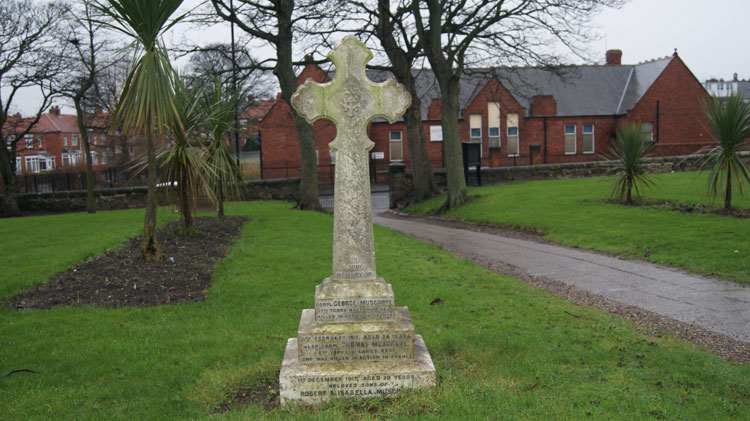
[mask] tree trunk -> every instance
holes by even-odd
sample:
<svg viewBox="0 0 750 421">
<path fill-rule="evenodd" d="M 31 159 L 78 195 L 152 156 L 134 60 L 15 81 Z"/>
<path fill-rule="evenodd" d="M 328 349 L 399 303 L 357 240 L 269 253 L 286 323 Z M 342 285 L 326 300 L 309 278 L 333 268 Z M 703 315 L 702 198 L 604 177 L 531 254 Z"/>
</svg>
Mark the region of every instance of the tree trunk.
<svg viewBox="0 0 750 421">
<path fill-rule="evenodd" d="M 183 216 L 185 230 L 189 230 L 193 228 L 192 217 L 192 206 L 190 198 L 190 192 L 188 191 L 188 187 L 185 181 L 185 176 L 184 171 L 180 171 L 180 175 L 178 183 L 178 187 L 180 194 L 180 200 L 181 212 Z"/>
<path fill-rule="evenodd" d="M 20 213 L 20 209 L 18 203 L 18 191 L 16 181 L 16 176 L 14 167 L 14 161 L 12 164 L 11 160 L 15 160 L 15 154 L 10 153 L 4 145 L 0 149 L 0 171 L 2 178 L 2 191 L 4 206 L 4 212 L 5 216 L 18 216 Z M 12 143 L 11 147 L 15 149 L 15 143 Z"/>
<path fill-rule="evenodd" d="M 293 116 L 300 146 L 301 178 L 299 196 L 297 205 L 298 209 L 313 210 L 322 210 L 318 196 L 318 178 L 314 139 L 311 125 L 298 115 L 291 105 L 291 98 L 297 88 L 297 78 L 294 72 L 292 57 L 292 14 L 294 7 L 294 1 L 280 1 L 277 17 L 278 35 L 276 44 L 277 54 L 277 60 L 274 72 L 279 81 L 282 99 L 289 105 Z"/>
<path fill-rule="evenodd" d="M 421 202 L 435 195 L 439 192 L 434 179 L 427 149 L 421 113 L 421 102 L 416 87 L 416 82 L 411 70 L 418 49 L 408 49 L 404 51 L 398 43 L 394 35 L 395 29 L 391 13 L 390 0 L 378 0 L 378 22 L 376 26 L 376 33 L 390 61 L 394 76 L 406 89 L 411 94 L 412 100 L 411 104 L 403 116 L 405 122 L 411 167 L 413 176 L 414 202 Z"/>
<path fill-rule="evenodd" d="M 152 132 L 149 129 L 146 140 L 147 146 L 147 193 L 145 207 L 144 229 L 141 247 L 141 257 L 148 261 L 157 260 L 162 257 L 156 238 L 156 216 L 157 208 L 156 185 L 157 175 L 156 150 Z"/>
<path fill-rule="evenodd" d="M 218 189 L 218 219 L 222 220 L 225 218 L 224 203 L 225 198 L 224 191 L 223 183 L 222 182 Z"/>
<path fill-rule="evenodd" d="M 627 205 L 631 205 L 633 204 L 632 195 L 632 182 L 629 181 L 627 184 L 626 193 L 626 203 Z"/>
<path fill-rule="evenodd" d="M 726 187 L 724 204 L 724 208 L 729 211 L 731 208 L 732 191 L 731 176 L 731 167 L 727 166 Z"/>
<path fill-rule="evenodd" d="M 459 111 L 458 97 L 459 91 L 458 78 L 447 78 L 441 84 L 441 92 L 442 98 L 441 111 L 443 135 L 443 150 L 445 165 L 445 171 L 448 190 L 448 198 L 443 206 L 443 210 L 456 207 L 466 202 L 468 196 L 463 166 L 462 151 L 457 118 Z"/>
<path fill-rule="evenodd" d="M 77 115 L 77 125 L 84 151 L 86 174 L 87 204 L 87 212 L 91 214 L 96 213 L 96 204 L 94 194 L 94 176 L 92 166 L 91 151 L 88 133 L 84 120 L 84 114 L 80 103 L 81 99 L 81 95 L 76 95 L 74 98 L 74 103 Z"/>
<path fill-rule="evenodd" d="M 414 202 L 417 203 L 424 201 L 436 195 L 439 191 L 433 176 L 431 164 L 427 150 L 424 130 L 421 115 L 421 103 L 417 97 L 416 92 L 412 92 L 412 103 L 404 115 L 409 150 L 409 154 L 413 177 L 414 198 Z"/>
</svg>

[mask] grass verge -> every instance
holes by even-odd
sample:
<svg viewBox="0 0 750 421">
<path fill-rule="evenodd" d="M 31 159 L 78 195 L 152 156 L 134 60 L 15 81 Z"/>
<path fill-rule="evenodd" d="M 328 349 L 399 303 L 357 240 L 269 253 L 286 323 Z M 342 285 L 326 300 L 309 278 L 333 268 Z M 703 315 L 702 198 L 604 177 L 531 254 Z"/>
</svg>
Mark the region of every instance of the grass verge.
<svg viewBox="0 0 750 421">
<path fill-rule="evenodd" d="M 314 288 L 330 271 L 332 219 L 328 214 L 292 211 L 288 203 L 269 202 L 232 204 L 228 213 L 252 217 L 227 257 L 217 265 L 213 285 L 205 301 L 159 307 L 107 309 L 81 307 L 17 312 L 0 307 L 0 376 L 14 369 L 29 368 L 39 373 L 20 373 L 0 378 L 0 407 L 6 419 L 173 419 L 222 417 L 226 419 L 308 419 L 440 417 L 447 419 L 579 419 L 585 417 L 631 419 L 670 418 L 674 419 L 737 418 L 750 411 L 750 367 L 730 363 L 669 335 L 659 338 L 643 336 L 631 323 L 591 308 L 577 306 L 509 277 L 498 276 L 439 248 L 375 226 L 378 272 L 394 286 L 397 305 L 408 305 L 418 333 L 423 335 L 435 362 L 440 384 L 434 390 L 405 394 L 392 401 L 376 400 L 353 404 L 340 402 L 312 409 L 266 409 L 258 405 L 217 410 L 240 389 L 262 387 L 277 376 L 287 338 L 295 336 L 302 308 L 312 308 Z M 64 267 L 112 245 L 89 243 L 102 233 L 86 228 L 82 239 L 65 244 L 67 256 L 59 262 Z M 15 279 L 22 273 L 34 273 L 35 262 L 15 256 L 26 251 L 1 244 L 2 254 L 19 262 L 6 270 Z M 5 226 L 6 234 L 37 238 L 46 231 L 44 217 L 33 227 L 23 224 L 24 231 Z M 66 215 L 48 222 L 79 227 L 85 221 Z M 2 289 L 4 300 L 15 287 Z M 429 305 L 438 297 L 441 304 Z M 133 232 L 121 232 L 122 239 Z"/>
<path fill-rule="evenodd" d="M 614 179 L 610 177 L 527 182 L 470 189 L 470 193 L 481 197 L 443 215 L 466 221 L 540 230 L 547 239 L 570 246 L 593 249 L 630 258 L 636 258 L 687 269 L 693 272 L 721 277 L 743 283 L 750 284 L 750 242 L 750 227 L 749 220 L 709 214 L 691 214 L 668 210 L 607 204 L 600 201 L 608 198 Z M 693 172 L 656 174 L 651 176 L 656 186 L 643 192 L 646 199 L 691 203 L 717 204 L 703 195 L 706 175 Z M 406 210 L 416 214 L 428 214 L 437 210 L 445 199 L 439 197 Z M 750 208 L 750 197 L 746 196 L 734 201 L 736 207 Z"/>
</svg>

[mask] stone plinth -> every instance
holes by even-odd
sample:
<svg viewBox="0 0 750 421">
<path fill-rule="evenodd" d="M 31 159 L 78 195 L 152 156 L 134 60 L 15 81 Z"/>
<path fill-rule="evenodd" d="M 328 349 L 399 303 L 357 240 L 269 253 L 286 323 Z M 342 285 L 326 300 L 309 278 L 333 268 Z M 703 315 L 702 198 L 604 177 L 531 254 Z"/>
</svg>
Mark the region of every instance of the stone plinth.
<svg viewBox="0 0 750 421">
<path fill-rule="evenodd" d="M 397 307 L 395 320 L 391 323 L 324 324 L 314 322 L 313 310 L 303 310 L 298 332 L 299 360 L 301 364 L 314 363 L 352 363 L 365 361 L 400 361 L 414 358 L 414 327 L 406 307 Z"/>
<path fill-rule="evenodd" d="M 394 321 L 394 296 L 391 285 L 386 283 L 382 278 L 370 281 L 340 281 L 327 278 L 316 287 L 315 298 L 315 318 L 316 322 L 335 323 L 345 323 L 375 321 L 390 322 Z"/>
<path fill-rule="evenodd" d="M 430 387 L 435 386 L 435 369 L 421 335 L 415 335 L 415 355 L 413 359 L 395 362 L 373 362 L 353 364 L 301 364 L 298 359 L 298 343 L 296 338 L 289 339 L 287 345 L 280 374 L 280 400 L 282 405 L 294 402 L 308 404 L 315 404 L 338 398 L 362 398 L 394 395 L 402 390 Z"/>
</svg>

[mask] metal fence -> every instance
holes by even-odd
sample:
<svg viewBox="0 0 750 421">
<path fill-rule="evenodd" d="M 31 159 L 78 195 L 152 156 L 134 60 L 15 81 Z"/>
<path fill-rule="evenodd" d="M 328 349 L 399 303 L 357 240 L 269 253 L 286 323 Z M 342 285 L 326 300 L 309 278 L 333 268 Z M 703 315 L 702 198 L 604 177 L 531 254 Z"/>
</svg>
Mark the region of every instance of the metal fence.
<svg viewBox="0 0 750 421">
<path fill-rule="evenodd" d="M 46 173 L 17 175 L 16 180 L 19 193 L 41 193 L 63 191 L 86 190 L 86 172 L 60 172 L 56 171 Z M 99 171 L 94 171 L 94 188 L 107 188 L 120 187 L 126 185 L 141 185 L 145 184 L 145 173 L 133 175 L 114 167 Z"/>
</svg>

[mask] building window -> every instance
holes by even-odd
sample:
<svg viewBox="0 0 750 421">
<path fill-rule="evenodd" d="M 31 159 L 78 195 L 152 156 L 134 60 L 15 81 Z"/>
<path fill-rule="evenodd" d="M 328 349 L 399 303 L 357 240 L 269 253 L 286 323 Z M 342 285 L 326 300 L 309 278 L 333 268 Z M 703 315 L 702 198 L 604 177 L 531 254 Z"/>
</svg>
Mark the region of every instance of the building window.
<svg viewBox="0 0 750 421">
<path fill-rule="evenodd" d="M 481 143 L 481 132 L 482 127 L 481 114 L 472 114 L 470 117 L 470 143 Z"/>
<path fill-rule="evenodd" d="M 488 139 L 490 148 L 501 148 L 500 137 L 500 107 L 499 103 L 495 102 L 488 102 Z"/>
<path fill-rule="evenodd" d="M 515 157 L 520 156 L 519 139 L 518 117 L 518 113 L 509 113 L 506 118 L 507 134 L 507 147 L 508 151 L 507 153 L 509 157 Z"/>
<path fill-rule="evenodd" d="M 576 154 L 576 125 L 564 125 L 564 154 Z"/>
<path fill-rule="evenodd" d="M 651 122 L 642 122 L 641 125 L 641 132 L 645 140 L 652 141 L 654 141 L 653 130 L 653 123 Z"/>
<path fill-rule="evenodd" d="M 77 165 L 77 164 L 81 158 L 81 154 L 79 153 L 63 153 L 61 156 L 61 160 L 62 164 L 64 167 L 73 166 Z"/>
<path fill-rule="evenodd" d="M 97 154 L 95 151 L 91 151 L 90 153 L 91 161 L 92 165 L 97 165 Z"/>
<path fill-rule="evenodd" d="M 429 129 L 430 131 L 430 141 L 433 142 L 443 141 L 442 130 L 442 126 L 440 125 L 431 125 Z"/>
<path fill-rule="evenodd" d="M 33 149 L 33 136 L 28 134 L 24 136 L 25 141 L 25 145 L 26 149 Z"/>
<path fill-rule="evenodd" d="M 26 171 L 30 173 L 38 173 L 39 171 L 39 161 L 37 157 L 33 156 L 29 156 L 25 157 L 25 163 Z"/>
<path fill-rule="evenodd" d="M 41 149 L 43 148 L 43 141 L 41 137 L 38 137 L 37 142 L 38 144 L 38 148 Z"/>
<path fill-rule="evenodd" d="M 335 165 L 336 161 L 336 151 L 331 151 L 333 150 L 329 151 L 329 155 L 330 163 L 331 165 Z"/>
<path fill-rule="evenodd" d="M 106 151 L 102 151 L 101 154 L 101 164 L 104 165 L 107 163 L 107 155 Z"/>
<path fill-rule="evenodd" d="M 393 130 L 389 132 L 390 148 L 389 146 L 390 154 L 390 161 L 403 161 L 403 149 L 402 132 L 398 130 Z"/>
<path fill-rule="evenodd" d="M 77 146 L 78 144 L 78 138 L 77 134 L 72 134 L 71 137 L 71 142 L 72 146 Z"/>
<path fill-rule="evenodd" d="M 102 134 L 99 138 L 100 144 L 104 145 L 105 143 L 106 145 L 106 135 Z"/>
<path fill-rule="evenodd" d="M 582 152 L 585 154 L 590 154 L 594 153 L 595 149 L 595 145 L 594 126 L 593 124 L 583 124 L 582 132 L 583 148 Z"/>
<path fill-rule="evenodd" d="M 18 157 L 15 158 L 15 170 L 16 174 L 20 174 L 22 170 L 21 165 L 22 165 L 21 161 L 21 157 L 16 156 Z"/>
<path fill-rule="evenodd" d="M 67 136 L 63 136 L 63 144 L 64 146 L 68 146 L 68 140 Z"/>
</svg>

